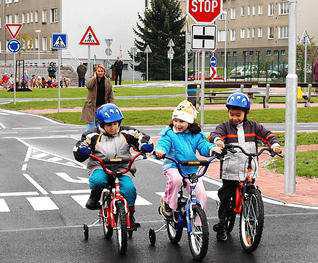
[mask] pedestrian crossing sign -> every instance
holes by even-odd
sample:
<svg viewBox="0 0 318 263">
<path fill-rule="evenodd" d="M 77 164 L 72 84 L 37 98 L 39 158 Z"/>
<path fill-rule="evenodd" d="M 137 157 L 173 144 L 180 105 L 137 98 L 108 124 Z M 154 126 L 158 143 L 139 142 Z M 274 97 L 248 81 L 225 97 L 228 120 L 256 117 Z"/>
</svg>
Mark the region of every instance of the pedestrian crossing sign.
<svg viewBox="0 0 318 263">
<path fill-rule="evenodd" d="M 63 33 L 53 33 L 51 39 L 51 45 L 52 49 L 66 49 L 67 47 L 67 35 Z"/>
<path fill-rule="evenodd" d="M 79 43 L 81 45 L 100 45 L 100 42 L 96 36 L 96 35 L 91 26 L 89 26 L 86 31 Z"/>
</svg>

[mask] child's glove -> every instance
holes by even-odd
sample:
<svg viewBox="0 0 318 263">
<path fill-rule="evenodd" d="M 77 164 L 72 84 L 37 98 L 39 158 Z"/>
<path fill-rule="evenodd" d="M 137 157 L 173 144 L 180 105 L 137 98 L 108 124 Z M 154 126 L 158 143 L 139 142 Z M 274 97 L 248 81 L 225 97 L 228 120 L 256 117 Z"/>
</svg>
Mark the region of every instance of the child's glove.
<svg viewBox="0 0 318 263">
<path fill-rule="evenodd" d="M 210 149 L 210 155 L 211 157 L 214 153 L 221 154 L 222 152 L 222 148 L 218 146 L 214 146 L 214 147 Z"/>
<path fill-rule="evenodd" d="M 156 151 L 155 154 L 158 159 L 162 159 L 164 157 L 165 153 L 161 151 Z"/>
<path fill-rule="evenodd" d="M 151 143 L 143 143 L 142 145 L 141 143 L 140 150 L 142 153 L 151 153 L 153 150 L 154 149 L 154 145 Z"/>
<path fill-rule="evenodd" d="M 215 145 L 220 148 L 223 149 L 225 146 L 224 142 L 222 141 L 224 140 L 218 139 L 215 141 Z"/>
<path fill-rule="evenodd" d="M 272 147 L 272 150 L 277 154 L 282 154 L 283 150 L 283 148 L 279 145 L 277 146 Z"/>
<path fill-rule="evenodd" d="M 78 154 L 83 158 L 88 158 L 91 153 L 91 148 L 88 146 L 84 145 L 80 145 L 78 148 Z"/>
</svg>

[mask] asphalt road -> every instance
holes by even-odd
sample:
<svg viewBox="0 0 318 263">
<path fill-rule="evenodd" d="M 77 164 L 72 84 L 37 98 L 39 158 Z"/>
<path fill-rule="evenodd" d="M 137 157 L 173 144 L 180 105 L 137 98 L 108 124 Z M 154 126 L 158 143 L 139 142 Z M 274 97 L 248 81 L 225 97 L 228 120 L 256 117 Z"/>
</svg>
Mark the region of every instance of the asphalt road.
<svg viewBox="0 0 318 263">
<path fill-rule="evenodd" d="M 114 242 L 106 241 L 103 237 L 103 232 L 100 226 L 90 228 L 90 239 L 86 243 L 83 236 L 82 225 L 92 223 L 97 217 L 97 212 L 83 208 L 89 194 L 85 166 L 73 160 L 72 149 L 81 132 L 81 126 L 59 124 L 40 117 L 27 114 L 0 110 L 0 241 L 0 262 L 151 262 L 192 262 L 185 231 L 179 246 L 170 244 L 165 232 L 158 233 L 156 248 L 149 247 L 148 234 L 149 227 L 158 228 L 162 222 L 157 212 L 160 195 L 164 190 L 165 181 L 161 174 L 161 165 L 149 160 L 137 161 L 138 170 L 135 180 L 139 195 L 137 202 L 137 217 L 142 226 L 129 242 L 128 253 L 124 258 L 117 255 Z M 218 243 L 212 230 L 212 225 L 217 222 L 216 202 L 213 198 L 218 188 L 213 181 L 205 178 L 205 185 L 210 197 L 208 203 L 208 215 L 210 227 L 210 243 L 208 253 L 204 262 L 317 262 L 318 254 L 318 211 L 265 203 L 265 226 L 261 243 L 257 251 L 250 255 L 243 253 L 240 247 L 237 224 L 228 243 L 222 244 Z M 144 129 L 153 135 L 157 135 L 159 127 Z"/>
</svg>

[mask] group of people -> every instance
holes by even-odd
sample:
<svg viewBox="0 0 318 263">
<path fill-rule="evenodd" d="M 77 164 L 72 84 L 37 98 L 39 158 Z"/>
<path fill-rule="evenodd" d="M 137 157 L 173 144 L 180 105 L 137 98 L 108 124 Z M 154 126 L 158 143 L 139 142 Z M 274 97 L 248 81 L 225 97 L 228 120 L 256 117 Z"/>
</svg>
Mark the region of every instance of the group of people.
<svg viewBox="0 0 318 263">
<path fill-rule="evenodd" d="M 98 163 L 89 157 L 90 153 L 100 156 L 108 157 L 121 156 L 130 156 L 130 147 L 136 148 L 143 152 L 149 153 L 154 151 L 155 156 L 160 159 L 167 155 L 180 161 L 185 160 L 197 160 L 196 152 L 203 156 L 211 156 L 214 152 L 220 153 L 226 144 L 236 144 L 242 147 L 247 151 L 254 153 L 257 149 L 257 142 L 261 141 L 271 147 L 274 152 L 281 153 L 282 149 L 275 135 L 257 122 L 249 120 L 250 102 L 248 97 L 242 93 L 234 93 L 229 96 L 225 105 L 228 110 L 228 119 L 211 131 L 209 138 L 205 137 L 196 121 L 197 112 L 194 106 L 187 100 L 183 101 L 174 109 L 169 125 L 161 131 L 159 139 L 154 147 L 151 137 L 131 127 L 127 127 L 122 124 L 124 116 L 119 107 L 114 104 L 114 97 L 110 80 L 106 77 L 104 65 L 98 65 L 95 75 L 87 84 L 88 94 L 82 113 L 82 119 L 87 123 L 86 130 L 82 136 L 81 140 L 77 142 L 73 150 L 75 159 L 82 162 L 88 159 L 88 165 L 89 185 L 91 193 L 86 205 L 87 209 L 98 209 L 101 191 L 108 184 L 108 177 Z M 217 233 L 217 241 L 227 241 L 227 235 L 225 221 L 227 208 L 226 204 L 229 197 L 234 196 L 236 186 L 245 170 L 246 156 L 241 153 L 230 154 L 222 163 L 220 171 L 223 185 L 218 192 L 220 203 L 218 214 L 219 221 L 213 228 Z M 175 164 L 165 158 L 163 166 L 163 174 L 167 180 L 165 191 L 160 203 L 160 213 L 166 217 L 171 217 L 177 208 L 177 202 L 178 192 L 182 184 L 182 178 L 177 169 Z M 130 176 L 124 175 L 119 178 L 121 191 L 127 200 L 133 221 L 137 194 L 135 186 Z M 197 197 L 203 208 L 207 211 L 207 196 L 203 182 L 200 178 L 196 188 Z M 196 171 L 196 167 L 182 167 L 184 174 L 190 174 Z"/>
</svg>

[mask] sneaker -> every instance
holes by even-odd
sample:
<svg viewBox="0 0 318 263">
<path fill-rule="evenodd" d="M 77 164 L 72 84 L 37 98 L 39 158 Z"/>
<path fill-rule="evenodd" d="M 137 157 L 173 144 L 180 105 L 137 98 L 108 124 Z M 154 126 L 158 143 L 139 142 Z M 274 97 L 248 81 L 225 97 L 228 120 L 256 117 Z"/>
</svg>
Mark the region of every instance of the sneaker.
<svg viewBox="0 0 318 263">
<path fill-rule="evenodd" d="M 226 242 L 224 241 L 226 241 L 228 237 L 227 238 L 227 233 L 225 227 L 221 224 L 219 223 L 217 227 L 215 227 L 216 225 L 213 226 L 213 228 L 214 232 L 216 228 L 217 230 L 217 234 L 216 236 L 218 241 Z"/>
<path fill-rule="evenodd" d="M 172 210 L 167 203 L 163 201 L 163 200 L 162 198 L 160 202 L 159 213 L 165 217 L 167 217 L 167 218 L 172 216 Z"/>
</svg>

